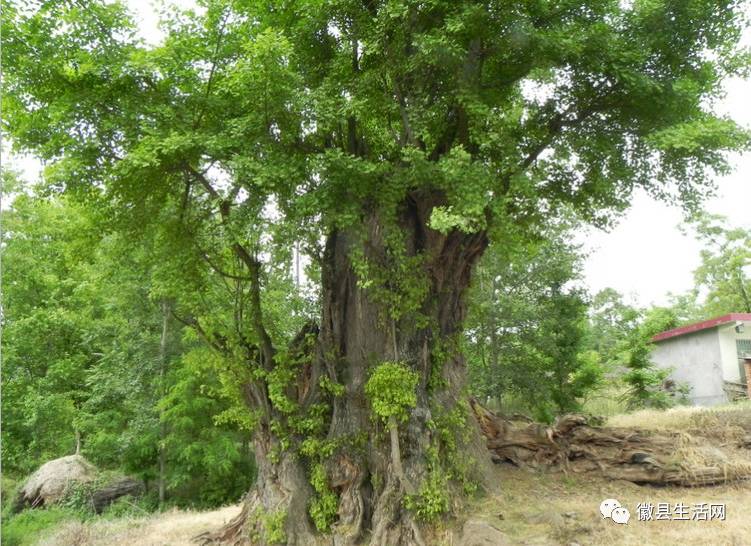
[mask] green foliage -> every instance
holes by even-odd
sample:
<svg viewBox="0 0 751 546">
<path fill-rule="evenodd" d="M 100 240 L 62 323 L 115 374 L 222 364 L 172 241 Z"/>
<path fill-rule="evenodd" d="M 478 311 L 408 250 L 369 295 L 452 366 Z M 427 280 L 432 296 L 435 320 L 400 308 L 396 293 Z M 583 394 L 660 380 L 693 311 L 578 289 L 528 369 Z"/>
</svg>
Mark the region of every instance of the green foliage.
<svg viewBox="0 0 751 546">
<path fill-rule="evenodd" d="M 524 400 L 523 411 L 531 411 L 539 419 L 550 422 L 557 414 L 579 410 L 582 398 L 599 386 L 604 371 L 600 359 L 585 346 L 588 332 L 586 294 L 574 285 L 580 278 L 582 257 L 578 248 L 570 243 L 571 226 L 551 226 L 534 241 L 510 238 L 501 245 L 491 245 L 479 263 L 476 281 L 470 293 L 470 306 L 465 343 L 469 364 L 471 388 L 474 395 L 497 400 L 516 398 Z"/>
<path fill-rule="evenodd" d="M 145 495 L 138 498 L 133 498 L 130 494 L 117 499 L 105 508 L 101 515 L 104 518 L 114 520 L 125 518 L 129 518 L 142 517 L 155 511 L 158 509 L 158 500 L 155 495 Z"/>
<path fill-rule="evenodd" d="M 285 526 L 288 515 L 284 509 L 274 512 L 262 515 L 262 520 L 264 532 L 264 541 L 269 544 L 287 544 L 287 536 L 285 530 Z"/>
<path fill-rule="evenodd" d="M 451 409 L 434 405 L 431 411 L 433 418 L 428 424 L 428 428 L 434 431 L 434 444 L 431 448 L 429 459 L 430 466 L 444 469 L 446 479 L 461 484 L 462 490 L 465 495 L 469 495 L 475 492 L 478 486 L 476 479 L 473 457 L 466 454 L 462 449 L 471 439 L 471 425 L 467 423 L 471 410 L 466 402 L 459 402 Z"/>
<path fill-rule="evenodd" d="M 83 517 L 87 517 L 93 514 L 94 510 L 92 502 L 92 496 L 97 486 L 103 485 L 103 481 L 98 479 L 93 482 L 75 482 L 67 486 L 63 497 L 60 501 L 60 505 L 78 514 Z"/>
<path fill-rule="evenodd" d="M 91 342 L 90 323 L 96 319 L 99 301 L 91 280 L 91 262 L 94 258 L 95 234 L 91 216 L 82 208 L 66 200 L 44 199 L 22 194 L 15 199 L 11 209 L 3 212 L 3 289 L 4 293 L 2 430 L 3 440 L 3 466 L 5 470 L 25 474 L 33 470 L 37 463 L 69 453 L 75 446 L 74 421 L 79 415 L 86 396 L 86 378 L 96 359 L 96 345 Z"/>
<path fill-rule="evenodd" d="M 313 465 L 310 477 L 310 482 L 316 493 L 315 497 L 311 499 L 309 507 L 309 513 L 317 529 L 321 532 L 328 532 L 336 518 L 339 504 L 338 496 L 331 489 L 328 483 L 324 466 L 321 462 Z"/>
<path fill-rule="evenodd" d="M 70 509 L 59 507 L 51 507 L 42 509 L 28 510 L 12 516 L 4 516 L 1 533 L 3 546 L 32 546 L 39 543 L 42 538 L 54 528 L 70 520 L 78 519 L 78 513 Z"/>
<path fill-rule="evenodd" d="M 623 296 L 611 287 L 602 290 L 593 296 L 589 308 L 589 326 L 585 343 L 587 350 L 592 351 L 598 355 L 603 365 L 609 369 L 618 364 L 620 360 L 620 348 L 631 330 L 637 327 L 641 314 L 639 309 L 623 301 Z"/>
<path fill-rule="evenodd" d="M 276 437 L 280 449 L 295 447 L 299 436 L 321 438 L 336 386 L 305 410 L 293 390 L 308 365 L 284 350 L 320 304 L 319 289 L 338 286 L 332 263 L 355 270 L 359 287 L 380 309 L 384 327 L 428 326 L 429 297 L 455 275 L 469 276 L 473 258 L 462 253 L 443 273 L 428 248 L 463 248 L 467 232 L 494 239 L 498 262 L 487 271 L 504 271 L 504 244 L 523 255 L 559 257 L 538 276 L 527 258 L 511 260 L 505 279 L 535 277 L 522 298 L 508 298 L 503 314 L 480 312 L 470 339 L 481 392 L 495 396 L 510 389 L 527 394 L 540 415 L 569 411 L 597 380 L 597 359 L 581 355 L 583 295 L 571 287 L 571 257 L 528 236 L 573 211 L 586 221 L 608 225 L 638 187 L 664 199 L 680 198 L 690 209 L 711 190 L 711 173 L 727 170 L 727 152 L 747 147 L 747 133 L 710 111 L 726 77 L 744 74 L 749 60 L 737 46 L 742 28 L 741 6 L 735 1 L 605 2 L 559 6 L 546 2 L 522 2 L 510 9 L 467 0 L 285 3 L 206 0 L 200 10 L 163 12 L 164 40 L 155 46 L 138 39 L 134 21 L 120 2 L 41 2 L 28 7 L 3 0 L 3 127 L 17 148 L 45 160 L 45 190 L 79 197 L 81 210 L 66 207 L 63 199 L 18 201 L 6 253 L 10 268 L 3 388 L 3 462 L 18 470 L 72 450 L 75 431 L 82 432 L 84 451 L 105 467 L 123 466 L 154 482 L 160 456 L 167 458 L 171 491 L 195 494 L 196 478 L 206 472 L 215 485 L 205 502 L 217 502 L 233 474 L 246 475 L 243 435 L 261 420 Z M 417 374 L 404 364 L 390 361 L 376 368 L 365 389 L 377 418 L 403 420 L 416 402 Z M 292 247 L 309 258 L 310 285 L 292 289 Z M 475 298 L 496 305 L 497 285 Z M 217 354 L 203 365 L 194 350 L 200 346 Z M 160 348 L 161 324 L 172 332 L 170 347 Z M 501 358 L 485 359 L 481 348 L 489 343 Z M 246 419 L 239 410 L 248 399 L 253 408 Z M 434 514 L 441 501 L 427 503 L 424 513 Z M 431 389 L 447 387 L 431 374 Z"/>
<path fill-rule="evenodd" d="M 406 508 L 411 511 L 420 519 L 424 521 L 434 521 L 448 512 L 450 505 L 450 489 L 448 486 L 448 477 L 440 471 L 440 467 L 430 469 L 426 478 L 421 483 L 418 491 L 415 495 L 406 495 L 404 502 Z"/>
<path fill-rule="evenodd" d="M 345 386 L 341 384 L 337 383 L 332 380 L 327 376 L 322 376 L 319 381 L 319 385 L 321 389 L 327 392 L 336 397 L 340 397 L 344 395 L 345 391 Z"/>
<path fill-rule="evenodd" d="M 735 312 L 751 312 L 751 278 L 749 274 L 751 266 L 751 229 L 729 227 L 724 217 L 704 213 L 695 216 L 691 224 L 704 247 L 701 252 L 701 264 L 694 273 L 696 283 L 695 292 L 707 291 L 700 319 Z"/>
<path fill-rule="evenodd" d="M 658 368 L 651 362 L 652 337 L 658 333 L 676 326 L 676 317 L 670 309 L 662 308 L 654 308 L 644 317 L 639 326 L 630 332 L 623 345 L 622 353 L 623 363 L 627 369 L 623 379 L 629 387 L 627 395 L 629 409 L 652 408 L 666 408 L 675 405 L 681 398 L 676 399 L 673 393 L 666 391 L 663 387 L 665 381 L 670 374 L 671 370 Z M 679 394 L 684 391 L 679 389 Z"/>
<path fill-rule="evenodd" d="M 416 405 L 417 401 L 415 392 L 419 379 L 419 375 L 407 365 L 399 362 L 385 362 L 380 364 L 373 370 L 365 386 L 365 392 L 370 401 L 374 414 L 387 424 L 392 417 L 398 421 L 406 421 L 408 417 L 408 410 Z"/>
<path fill-rule="evenodd" d="M 59 501 L 58 506 L 76 515 L 77 519 L 82 520 L 90 519 L 96 515 L 93 502 L 93 496 L 96 491 L 123 477 L 116 471 L 99 472 L 95 480 L 88 482 L 73 482 L 66 487 L 63 497 Z M 105 508 L 102 515 L 109 518 L 114 519 L 128 515 L 143 515 L 152 512 L 158 508 L 157 500 L 154 495 L 146 494 L 137 498 L 127 495 L 119 498 Z"/>
<path fill-rule="evenodd" d="M 163 420 L 169 431 L 165 439 L 169 485 L 176 497 L 193 506 L 203 507 L 216 506 L 242 497 L 256 474 L 248 434 L 235 423 L 216 418 L 242 404 L 237 395 L 233 398 L 236 387 L 233 382 L 223 383 L 221 370 L 224 366 L 223 359 L 205 347 L 198 347 L 186 353 L 174 367 L 169 376 L 170 390 L 159 403 Z M 244 411 L 243 418 L 248 419 L 248 413 Z"/>
<path fill-rule="evenodd" d="M 419 311 L 428 293 L 429 284 L 423 274 L 424 256 L 420 254 L 410 256 L 405 246 L 404 233 L 387 215 L 381 234 L 385 248 L 381 255 L 371 256 L 358 246 L 349 256 L 357 276 L 359 285 L 366 290 L 373 301 L 379 303 L 383 310 L 381 319 L 385 328 L 393 327 L 392 321 L 396 321 L 406 316 L 416 321 L 416 324 L 424 324 L 425 319 Z M 367 249 L 368 243 L 364 239 L 360 245 Z"/>
<path fill-rule="evenodd" d="M 75 431 L 80 433 L 83 454 L 99 467 L 138 475 L 153 485 L 157 478 L 159 445 L 165 446 L 167 491 L 174 503 L 211 506 L 239 498 L 255 476 L 249 442 L 240 429 L 251 430 L 254 421 L 241 398 L 237 376 L 225 366 L 225 360 L 198 345 L 179 322 L 169 320 L 165 362 L 160 359 L 160 339 L 164 318 L 163 309 L 148 291 L 164 275 L 149 260 L 155 244 L 153 239 L 134 246 L 117 234 L 96 232 L 100 222 L 92 211 L 65 197 L 43 197 L 40 188 L 27 188 L 4 214 L 4 258 L 10 264 L 3 270 L 6 300 L 3 342 L 3 470 L 26 475 L 48 460 L 72 453 L 76 446 Z"/>
</svg>

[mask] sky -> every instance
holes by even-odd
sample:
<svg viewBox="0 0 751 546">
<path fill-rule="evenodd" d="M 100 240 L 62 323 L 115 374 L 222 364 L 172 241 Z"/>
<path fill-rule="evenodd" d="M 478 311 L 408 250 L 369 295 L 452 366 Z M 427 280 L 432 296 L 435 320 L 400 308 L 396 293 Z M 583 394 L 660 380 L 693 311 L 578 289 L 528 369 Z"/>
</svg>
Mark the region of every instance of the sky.
<svg viewBox="0 0 751 546">
<path fill-rule="evenodd" d="M 700 244 L 689 234 L 682 233 L 678 228 L 684 218 L 680 208 L 656 201 L 640 191 L 634 195 L 631 207 L 612 230 L 605 232 L 591 228 L 583 230 L 577 237 L 587 255 L 584 265 L 584 285 L 593 293 L 607 287 L 614 288 L 638 305 L 665 304 L 669 302 L 669 293 L 679 294 L 693 287 L 693 271 L 700 263 Z M 712 213 L 726 216 L 731 226 L 751 228 L 751 152 L 731 156 L 732 174 L 716 179 L 717 194 L 705 203 L 705 209 Z M 717 107 L 719 111 L 730 116 L 745 127 L 751 128 L 751 79 L 735 79 L 725 82 L 726 97 Z M 157 43 L 161 37 L 157 22 L 157 12 L 152 2 L 141 0 L 129 0 L 128 3 L 140 26 L 142 36 L 150 43 Z M 34 179 L 39 173 L 39 163 L 33 157 L 19 157 L 12 162 L 25 173 L 27 179 Z M 743 36 L 743 44 L 751 47 L 751 28 Z M 193 5 L 190 0 L 174 2 L 181 5 Z"/>
<path fill-rule="evenodd" d="M 700 245 L 690 233 L 683 233 L 677 228 L 684 220 L 683 211 L 678 207 L 656 201 L 641 191 L 635 194 L 631 207 L 615 228 L 608 232 L 590 229 L 580 235 L 579 239 L 588 255 L 584 268 L 585 284 L 592 293 L 607 287 L 612 287 L 642 306 L 668 304 L 670 292 L 677 294 L 688 291 L 694 286 L 693 272 L 700 264 Z M 751 229 L 751 152 L 731 155 L 732 174 L 715 179 L 717 188 L 715 196 L 705 202 L 704 207 L 710 213 L 726 216 L 731 226 Z M 726 83 L 726 96 L 717 109 L 730 116 L 744 127 L 751 128 L 751 79 L 735 79 Z M 751 38 L 751 32 L 747 32 L 745 38 Z"/>
</svg>

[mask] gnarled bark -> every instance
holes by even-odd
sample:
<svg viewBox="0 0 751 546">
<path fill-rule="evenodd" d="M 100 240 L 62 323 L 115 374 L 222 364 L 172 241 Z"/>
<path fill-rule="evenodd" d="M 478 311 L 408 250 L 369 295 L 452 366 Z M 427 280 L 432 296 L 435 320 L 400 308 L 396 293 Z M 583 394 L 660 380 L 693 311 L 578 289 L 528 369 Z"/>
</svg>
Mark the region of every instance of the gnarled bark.
<svg viewBox="0 0 751 546">
<path fill-rule="evenodd" d="M 413 515 L 404 506 L 404 496 L 416 493 L 428 474 L 427 450 L 436 440 L 428 424 L 435 418 L 434 407 L 451 410 L 459 403 L 464 382 L 464 362 L 460 354 L 452 353 L 445 357 L 433 353 L 438 344 L 459 334 L 466 309 L 463 296 L 469 284 L 471 269 L 487 244 L 485 235 L 454 232 L 445 235 L 427 228 L 430 213 L 436 202 L 422 196 L 413 196 L 401 212 L 398 227 L 405 236 L 406 256 L 422 256 L 422 277 L 428 284 L 419 315 L 426 319 L 425 324 L 417 327 L 414 314 L 391 320 L 385 308 L 370 291 L 361 288 L 350 258 L 361 242 L 360 233 L 336 232 L 328 240 L 324 273 L 324 302 L 320 342 L 325 354 L 335 354 L 338 358 L 324 359 L 325 371 L 331 379 L 345 385 L 345 395 L 334 400 L 329 437 L 338 439 L 367 432 L 366 454 L 350 456 L 351 469 L 349 480 L 339 485 L 340 497 L 347 500 L 340 505 L 339 521 L 334 531 L 348 543 L 363 542 L 376 545 L 423 544 L 421 533 Z M 363 390 L 372 368 L 385 361 L 403 361 L 418 373 L 417 405 L 410 413 L 409 421 L 398 429 L 384 430 L 373 421 Z M 384 227 L 374 213 L 366 219 L 365 256 L 369 263 L 388 268 L 390 264 L 386 249 Z M 483 458 L 487 454 L 479 451 L 466 457 Z M 431 386 L 431 376 L 440 387 Z"/>
<path fill-rule="evenodd" d="M 324 463 L 329 486 L 338 496 L 338 510 L 327 541 L 334 544 L 421 545 L 425 543 L 414 514 L 405 507 L 405 496 L 416 494 L 429 473 L 428 447 L 437 445 L 438 433 L 429 426 L 436 418 L 435 409 L 445 412 L 464 407 L 466 420 L 470 442 L 459 442 L 458 460 L 475 460 L 472 470 L 489 466 L 489 458 L 467 406 L 460 405 L 465 378 L 465 364 L 458 351 L 437 351 L 438 345 L 459 335 L 466 310 L 463 294 L 469 285 L 471 270 L 487 244 L 485 233 L 467 234 L 456 230 L 446 234 L 427 228 L 432 207 L 441 203 L 434 195 L 413 195 L 402 205 L 395 228 L 404 236 L 403 254 L 416 263 L 411 273 L 425 285 L 417 307 L 395 319 L 375 289 L 365 288 L 356 271 L 354 256 L 363 255 L 370 267 L 394 268 L 391 251 L 385 241 L 387 226 L 377 211 L 364 214 L 362 229 L 332 231 L 327 240 L 322 271 L 322 312 L 315 357 L 303 368 L 290 392 L 304 409 L 325 399 L 331 404 L 326 439 L 338 445 L 332 457 Z M 291 449 L 277 465 L 268 461 L 268 449 L 256 443 L 256 454 L 259 464 L 259 479 L 246 500 L 243 513 L 218 534 L 202 536 L 204 543 L 222 540 L 235 544 L 265 544 L 255 512 L 260 505 L 263 513 L 284 508 L 288 514 L 285 528 L 287 544 L 313 544 L 316 537 L 306 511 L 314 494 L 306 479 L 310 471 L 310 461 L 295 453 L 295 438 Z M 374 421 L 364 389 L 372 369 L 386 361 L 404 362 L 419 375 L 416 406 L 410 413 L 408 422 L 390 430 Z M 319 385 L 322 375 L 345 388 L 343 395 L 327 398 Z M 391 286 L 378 286 L 384 290 L 399 290 Z"/>
<path fill-rule="evenodd" d="M 283 529 L 287 544 L 316 544 L 316 538 L 312 527 L 307 517 L 307 503 L 311 495 L 311 488 L 299 459 L 292 453 L 282 451 L 267 431 L 259 431 L 255 436 L 255 453 L 258 472 L 256 482 L 244 499 L 241 512 L 227 524 L 217 531 L 204 533 L 195 537 L 196 542 L 203 545 L 220 544 L 234 546 L 244 546 L 252 544 L 270 544 L 270 520 L 283 513 Z"/>
</svg>

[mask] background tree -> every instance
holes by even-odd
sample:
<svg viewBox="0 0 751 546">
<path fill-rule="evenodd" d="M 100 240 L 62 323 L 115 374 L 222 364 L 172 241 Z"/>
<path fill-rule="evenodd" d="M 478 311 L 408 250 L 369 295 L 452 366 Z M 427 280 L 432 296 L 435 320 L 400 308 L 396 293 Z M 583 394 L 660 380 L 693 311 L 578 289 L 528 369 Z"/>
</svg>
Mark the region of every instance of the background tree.
<svg viewBox="0 0 751 546">
<path fill-rule="evenodd" d="M 508 238 L 501 244 L 491 244 L 478 264 L 474 285 L 469 295 L 469 313 L 466 325 L 468 365 L 472 394 L 498 400 L 504 408 L 510 402 L 534 413 L 537 418 L 549 421 L 556 415 L 580 409 L 580 399 L 597 385 L 602 373 L 598 355 L 592 351 L 586 352 L 584 344 L 587 331 L 587 299 L 582 289 L 577 287 L 581 278 L 581 250 L 571 242 L 571 228 L 564 225 L 548 228 L 536 240 L 514 243 Z"/>
<path fill-rule="evenodd" d="M 751 242 L 751 230 L 739 227 L 735 228 L 727 226 L 727 220 L 721 216 L 704 213 L 696 216 L 691 224 L 704 247 L 701 252 L 701 264 L 695 272 L 696 290 L 700 292 L 705 291 L 704 313 L 707 317 L 720 315 L 732 312 L 744 312 L 751 313 Z"/>
<path fill-rule="evenodd" d="M 13 208 L 3 212 L 3 290 L 4 294 L 3 355 L 3 465 L 6 470 L 31 471 L 37 461 L 76 452 L 76 423 L 86 397 L 85 378 L 95 361 L 97 348 L 87 335 L 87 328 L 100 303 L 88 280 L 96 235 L 90 217 L 82 208 L 59 201 L 37 200 L 21 192 L 15 200 Z"/>
<path fill-rule="evenodd" d="M 651 362 L 651 352 L 653 348 L 652 337 L 657 334 L 677 326 L 676 316 L 671 309 L 655 307 L 646 312 L 637 327 L 629 331 L 621 346 L 621 363 L 626 369 L 623 380 L 629 388 L 626 394 L 627 404 L 630 409 L 638 409 L 650 407 L 659 408 L 667 408 L 681 401 L 681 395 L 687 393 L 682 385 L 676 385 L 671 389 L 666 389 L 665 382 L 670 374 L 670 369 L 659 368 Z"/>
<path fill-rule="evenodd" d="M 623 295 L 611 288 L 605 288 L 594 295 L 590 303 L 589 318 L 589 326 L 587 338 L 587 348 L 598 353 L 603 363 L 609 367 L 617 363 L 620 347 L 630 333 L 638 326 L 641 311 L 633 305 L 624 301 Z"/>
<path fill-rule="evenodd" d="M 194 338 L 183 341 L 187 328 L 171 318 L 171 336 L 166 350 L 168 370 L 163 370 L 160 349 L 163 316 L 159 298 L 153 298 L 154 249 L 126 243 L 118 233 L 102 233 L 95 213 L 65 196 L 45 196 L 33 187 L 8 179 L 3 189 L 16 196 L 3 214 L 4 305 L 3 358 L 3 466 L 6 476 L 19 476 L 28 473 L 50 459 L 79 451 L 102 469 L 115 469 L 142 477 L 154 497 L 160 473 L 165 481 L 167 502 L 185 505 L 216 505 L 239 498 L 237 476 L 250 480 L 254 474 L 253 459 L 248 455 L 249 437 L 231 417 L 240 403 L 234 382 L 231 389 L 221 382 L 224 366 L 205 358 L 197 365 L 198 349 L 206 347 Z M 162 449 L 167 463 L 160 469 L 158 457 Z M 174 403 L 176 391 L 182 396 L 179 404 Z"/>
<path fill-rule="evenodd" d="M 47 182 L 95 201 L 117 229 L 162 233 L 165 281 L 158 293 L 175 301 L 175 313 L 221 355 L 239 379 L 253 422 L 258 479 L 244 510 L 224 536 L 250 528 L 266 542 L 310 543 L 317 532 L 333 532 L 339 539 L 394 544 L 421 542 L 415 507 L 425 506 L 445 475 L 457 486 L 464 475 L 447 462 L 485 456 L 481 442 L 451 440 L 467 426 L 448 416 L 462 414 L 465 363 L 458 350 L 472 270 L 490 239 L 501 241 L 511 226 L 531 229 L 572 206 L 583 218 L 602 224 L 626 205 L 634 188 L 641 186 L 657 196 L 695 204 L 710 186 L 711 171 L 725 171 L 724 152 L 746 146 L 746 133 L 708 110 L 725 77 L 742 72 L 744 60 L 736 48 L 742 24 L 736 2 L 691 1 L 500 4 L 469 1 L 290 3 L 211 1 L 201 13 L 178 12 L 167 17 L 165 42 L 152 48 L 137 41 L 130 18 L 118 3 L 41 3 L 36 11 L 3 4 L 6 127 L 17 145 L 48 160 Z M 403 473 L 391 471 L 390 443 L 372 423 L 363 387 L 374 368 L 398 360 L 417 373 L 416 403 L 400 436 Z M 279 325 L 266 289 L 288 258 L 293 241 L 300 241 L 321 275 L 319 324 L 291 336 L 288 327 L 303 316 Z"/>
</svg>

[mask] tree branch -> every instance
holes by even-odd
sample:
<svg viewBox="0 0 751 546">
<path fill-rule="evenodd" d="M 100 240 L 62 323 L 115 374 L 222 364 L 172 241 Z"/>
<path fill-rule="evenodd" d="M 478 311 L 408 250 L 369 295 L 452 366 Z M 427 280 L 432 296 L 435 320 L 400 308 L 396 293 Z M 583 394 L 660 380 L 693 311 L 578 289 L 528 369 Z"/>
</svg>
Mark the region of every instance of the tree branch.
<svg viewBox="0 0 751 546">
<path fill-rule="evenodd" d="M 169 313 L 179 322 L 195 330 L 202 339 L 213 348 L 227 357 L 230 353 L 230 352 L 226 345 L 226 339 L 213 340 L 211 337 L 200 324 L 198 320 L 193 317 L 184 318 L 180 316 L 172 309 Z"/>
<path fill-rule="evenodd" d="M 260 292 L 260 275 L 261 263 L 239 242 L 235 240 L 231 245 L 234 253 L 248 269 L 249 275 L 247 279 L 250 284 L 250 307 L 252 314 L 252 325 L 259 339 L 263 367 L 271 369 L 275 352 L 271 338 L 263 323 L 263 316 Z M 232 203 L 222 197 L 203 174 L 193 168 L 186 162 L 183 167 L 186 173 L 194 178 L 211 196 L 219 201 L 219 208 L 223 223 L 228 223 L 230 211 Z"/>
<path fill-rule="evenodd" d="M 250 281 L 253 279 L 251 277 L 238 275 L 230 273 L 224 270 L 218 266 L 211 260 L 206 252 L 200 251 L 201 258 L 211 267 L 211 269 L 220 275 L 227 278 L 240 281 Z"/>
</svg>

